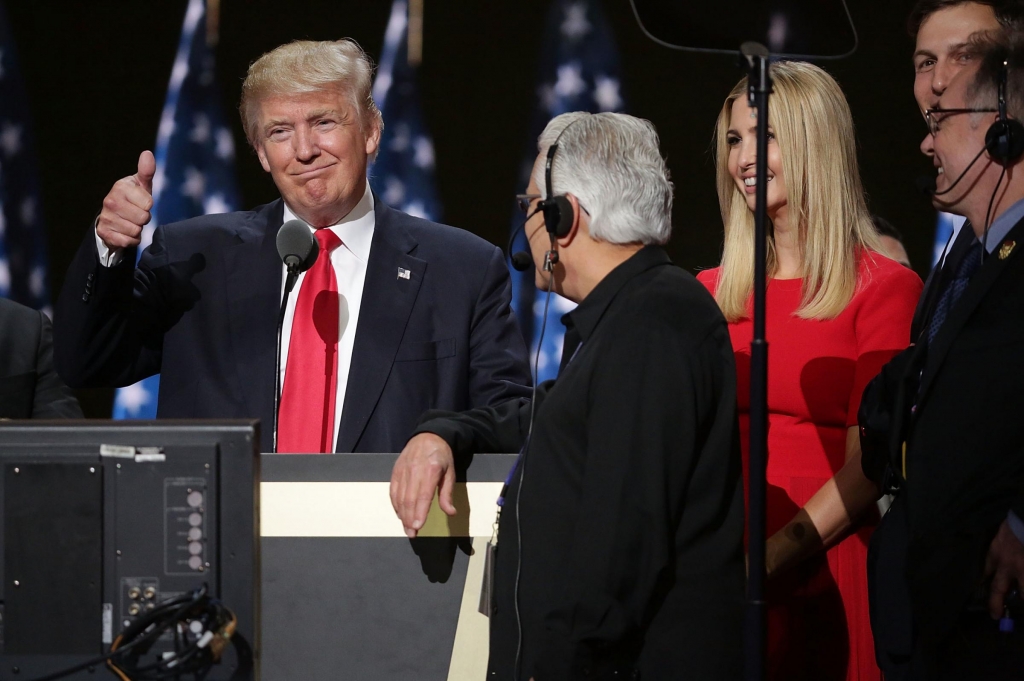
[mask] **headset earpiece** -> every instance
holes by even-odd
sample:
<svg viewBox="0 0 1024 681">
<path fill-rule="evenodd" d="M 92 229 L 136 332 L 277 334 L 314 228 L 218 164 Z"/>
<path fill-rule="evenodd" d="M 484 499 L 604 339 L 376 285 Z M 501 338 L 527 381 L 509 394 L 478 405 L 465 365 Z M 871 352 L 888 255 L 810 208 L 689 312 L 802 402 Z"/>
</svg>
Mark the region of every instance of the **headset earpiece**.
<svg viewBox="0 0 1024 681">
<path fill-rule="evenodd" d="M 545 166 L 545 186 L 547 198 L 539 203 L 539 207 L 542 212 L 546 228 L 552 240 L 563 238 L 568 235 L 571 230 L 574 219 L 574 213 L 572 205 L 566 196 L 562 195 L 554 196 L 552 174 L 553 161 L 561 138 L 569 128 L 581 119 L 577 119 L 563 129 L 548 150 Z"/>
<path fill-rule="evenodd" d="M 1008 119 L 1002 120 L 997 120 L 988 129 L 985 136 L 985 146 L 990 157 L 1003 165 L 1010 165 L 1024 154 L 1024 124 L 1014 119 Z"/>
<path fill-rule="evenodd" d="M 555 196 L 541 202 L 541 208 L 544 218 L 546 229 L 553 239 L 564 238 L 571 231 L 574 215 L 571 202 L 564 196 Z"/>
<path fill-rule="evenodd" d="M 1015 119 L 1009 118 L 1007 111 L 1007 96 L 1008 64 L 1005 60 L 1000 71 L 997 90 L 998 100 L 998 118 L 988 129 L 985 136 L 985 147 L 990 157 L 1004 166 L 1014 163 L 1024 154 L 1024 124 Z"/>
</svg>

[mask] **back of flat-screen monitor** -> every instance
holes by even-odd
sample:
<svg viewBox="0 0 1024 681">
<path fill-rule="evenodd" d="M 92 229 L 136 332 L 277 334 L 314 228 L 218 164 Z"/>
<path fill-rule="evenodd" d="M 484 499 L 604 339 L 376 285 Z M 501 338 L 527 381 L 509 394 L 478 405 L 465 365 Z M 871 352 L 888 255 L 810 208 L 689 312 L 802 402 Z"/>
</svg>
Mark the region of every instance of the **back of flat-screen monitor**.
<svg viewBox="0 0 1024 681">
<path fill-rule="evenodd" d="M 238 667 L 246 668 L 245 649 L 258 650 L 258 442 L 258 425 L 248 421 L 204 422 L 27 422 L 0 422 L 0 679 L 30 679 L 70 668 L 106 653 L 119 633 L 164 601 L 207 585 L 210 594 L 238 617 L 237 639 L 206 679 L 258 678 L 258 669 L 237 676 Z M 151 665 L 175 647 L 170 630 L 145 653 Z M 66 677 L 72 679 L 117 678 L 103 663 Z"/>
</svg>

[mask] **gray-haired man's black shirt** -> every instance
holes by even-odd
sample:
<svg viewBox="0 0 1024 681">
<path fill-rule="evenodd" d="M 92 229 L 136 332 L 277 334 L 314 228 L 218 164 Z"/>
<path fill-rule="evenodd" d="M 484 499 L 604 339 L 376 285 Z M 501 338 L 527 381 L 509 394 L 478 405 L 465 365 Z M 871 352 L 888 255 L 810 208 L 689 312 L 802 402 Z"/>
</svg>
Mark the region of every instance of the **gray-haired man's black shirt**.
<svg viewBox="0 0 1024 681">
<path fill-rule="evenodd" d="M 744 582 L 741 466 L 736 428 L 734 359 L 726 324 L 712 297 L 691 275 L 672 265 L 662 248 L 646 247 L 614 270 L 562 321 L 568 326 L 559 377 L 538 387 L 533 439 L 518 466 L 501 513 L 488 679 L 627 679 L 638 668 L 643 679 L 726 679 L 738 677 L 741 664 L 741 617 Z M 475 452 L 512 452 L 521 449 L 529 426 L 530 402 L 514 400 L 495 407 L 458 414 L 430 413 L 417 432 L 433 432 L 447 440 L 458 458 Z M 518 678 L 515 671 L 519 631 L 514 600 L 517 580 L 522 643 Z"/>
</svg>

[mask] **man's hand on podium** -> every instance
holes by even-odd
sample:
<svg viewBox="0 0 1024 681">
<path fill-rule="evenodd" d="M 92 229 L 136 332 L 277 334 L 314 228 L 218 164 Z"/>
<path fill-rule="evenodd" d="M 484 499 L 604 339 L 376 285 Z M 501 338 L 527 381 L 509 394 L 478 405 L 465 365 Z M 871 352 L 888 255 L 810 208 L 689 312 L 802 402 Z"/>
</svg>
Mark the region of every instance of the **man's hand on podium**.
<svg viewBox="0 0 1024 681">
<path fill-rule="evenodd" d="M 455 481 L 454 460 L 452 450 L 443 438 L 431 433 L 421 433 L 409 440 L 397 460 L 393 469 L 390 485 L 390 498 L 395 511 L 402 523 L 409 538 L 414 538 L 425 523 L 436 489 L 440 507 L 447 515 L 455 515 L 456 511 L 452 501 L 452 494 Z"/>
</svg>

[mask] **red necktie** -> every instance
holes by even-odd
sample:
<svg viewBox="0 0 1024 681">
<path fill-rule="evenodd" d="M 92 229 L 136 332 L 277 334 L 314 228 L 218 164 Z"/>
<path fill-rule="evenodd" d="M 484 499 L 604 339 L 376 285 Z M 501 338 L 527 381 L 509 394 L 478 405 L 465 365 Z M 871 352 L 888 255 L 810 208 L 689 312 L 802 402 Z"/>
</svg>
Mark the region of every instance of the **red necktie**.
<svg viewBox="0 0 1024 681">
<path fill-rule="evenodd" d="M 316 230 L 315 234 L 320 246 L 319 258 L 306 274 L 301 285 L 294 312 L 279 412 L 278 451 L 293 453 L 332 452 L 333 444 L 338 362 L 337 353 L 339 330 L 339 300 L 336 276 L 330 260 L 330 253 L 341 244 L 340 238 L 327 228 Z"/>
</svg>

